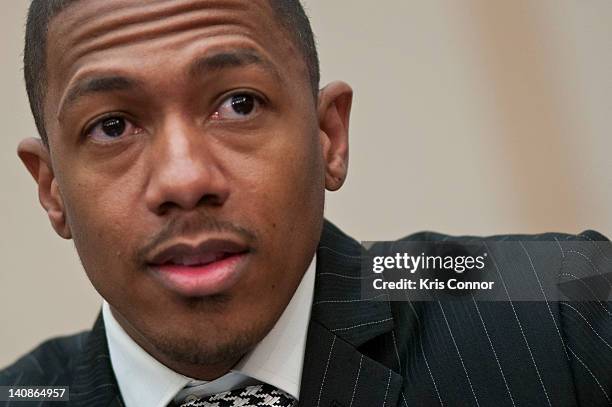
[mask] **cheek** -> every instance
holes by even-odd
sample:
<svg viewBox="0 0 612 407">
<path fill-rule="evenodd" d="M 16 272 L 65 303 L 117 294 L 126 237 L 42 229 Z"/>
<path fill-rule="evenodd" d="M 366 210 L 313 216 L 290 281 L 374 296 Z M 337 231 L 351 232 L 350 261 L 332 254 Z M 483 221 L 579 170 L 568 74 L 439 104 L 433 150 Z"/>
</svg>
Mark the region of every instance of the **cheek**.
<svg viewBox="0 0 612 407">
<path fill-rule="evenodd" d="M 258 160 L 258 170 L 251 183 L 256 186 L 251 192 L 251 202 L 260 202 L 258 217 L 264 221 L 262 225 L 271 235 L 269 240 L 276 243 L 275 249 L 285 253 L 293 249 L 298 253 L 304 250 L 304 245 L 310 245 L 313 237 L 318 239 L 317 224 L 321 221 L 324 203 L 324 174 L 320 147 L 316 136 L 305 132 L 297 136 L 293 136 L 291 140 L 284 140 Z"/>
<path fill-rule="evenodd" d="M 129 255 L 134 236 L 138 231 L 139 220 L 137 204 L 137 187 L 132 180 L 139 179 L 130 171 L 126 171 L 123 176 L 106 175 L 102 172 L 90 169 L 83 166 L 68 179 L 63 180 L 66 214 L 78 254 L 89 277 L 97 288 L 99 283 L 104 284 L 100 277 L 119 273 L 131 259 Z"/>
<path fill-rule="evenodd" d="M 244 176 L 250 180 L 252 184 L 259 189 L 255 192 L 271 206 L 283 210 L 289 210 L 293 207 L 309 206 L 316 198 L 318 189 L 322 190 L 321 171 L 322 160 L 318 141 L 313 135 L 305 133 L 303 134 L 281 134 L 273 136 L 277 141 L 256 154 L 257 158 L 254 164 L 254 169 Z"/>
<path fill-rule="evenodd" d="M 258 154 L 256 160 L 251 160 L 247 170 L 235 178 L 243 180 L 236 183 L 242 187 L 234 189 L 235 198 L 228 208 L 228 214 L 242 214 L 245 224 L 254 226 L 259 235 L 259 253 L 253 265 L 255 271 L 240 287 L 241 295 L 251 312 L 258 311 L 263 315 L 282 310 L 290 298 L 312 258 L 321 233 L 324 199 L 324 181 L 322 176 L 320 151 L 315 138 L 305 135 L 300 139 L 294 135 L 292 142 L 275 143 L 275 148 L 266 149 L 266 154 Z"/>
</svg>

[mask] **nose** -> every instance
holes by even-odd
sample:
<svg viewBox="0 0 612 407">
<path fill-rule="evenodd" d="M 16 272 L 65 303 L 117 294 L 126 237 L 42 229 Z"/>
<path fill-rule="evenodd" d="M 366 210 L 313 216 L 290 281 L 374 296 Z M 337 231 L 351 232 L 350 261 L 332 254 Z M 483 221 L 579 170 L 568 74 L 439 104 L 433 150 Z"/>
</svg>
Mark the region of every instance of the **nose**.
<svg viewBox="0 0 612 407">
<path fill-rule="evenodd" d="M 163 132 L 153 138 L 150 159 L 150 175 L 145 194 L 145 198 L 148 209 L 158 215 L 162 215 L 171 210 L 191 210 L 201 205 L 213 207 L 223 205 L 229 195 L 229 186 L 218 158 L 211 150 L 209 142 L 199 129 L 190 127 L 179 121 L 171 125 L 167 125 Z"/>
</svg>

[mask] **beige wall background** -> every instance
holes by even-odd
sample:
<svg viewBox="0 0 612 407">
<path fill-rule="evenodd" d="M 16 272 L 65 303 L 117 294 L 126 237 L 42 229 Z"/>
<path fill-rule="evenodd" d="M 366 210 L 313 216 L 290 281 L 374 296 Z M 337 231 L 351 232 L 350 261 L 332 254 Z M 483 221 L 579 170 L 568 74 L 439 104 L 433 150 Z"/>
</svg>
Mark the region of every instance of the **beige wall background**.
<svg viewBox="0 0 612 407">
<path fill-rule="evenodd" d="M 308 0 L 307 5 L 320 46 L 323 83 L 340 78 L 352 84 L 356 92 L 352 123 L 350 177 L 342 191 L 328 195 L 326 217 L 360 240 L 389 240 L 424 229 L 454 234 L 482 234 L 553 231 L 576 232 L 592 227 L 612 237 L 612 23 L 612 3 L 608 0 L 387 0 L 378 3 L 350 0 Z M 6 365 L 48 337 L 90 328 L 101 301 L 85 276 L 71 243 L 56 237 L 39 205 L 34 184 L 14 153 L 19 139 L 36 133 L 26 100 L 20 61 L 27 0 L 10 0 L 2 4 L 0 19 L 2 63 L 0 67 L 2 135 L 0 139 L 0 210 L 2 234 L 0 240 L 0 366 Z"/>
</svg>

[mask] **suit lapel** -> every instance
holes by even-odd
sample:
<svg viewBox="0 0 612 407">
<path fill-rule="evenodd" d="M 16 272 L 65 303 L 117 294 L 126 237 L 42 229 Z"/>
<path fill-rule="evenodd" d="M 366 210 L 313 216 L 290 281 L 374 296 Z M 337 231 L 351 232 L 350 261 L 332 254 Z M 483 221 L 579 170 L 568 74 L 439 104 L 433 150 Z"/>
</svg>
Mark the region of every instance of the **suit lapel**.
<svg viewBox="0 0 612 407">
<path fill-rule="evenodd" d="M 118 407 L 123 406 L 118 387 L 111 365 L 102 314 L 100 313 L 84 344 L 83 350 L 74 362 L 73 371 L 74 376 L 70 389 L 70 405 L 88 407 Z"/>
<path fill-rule="evenodd" d="M 360 264 L 361 246 L 326 220 L 317 252 L 317 272 L 311 320 L 309 327 L 300 394 L 300 406 L 322 407 L 397 406 L 403 378 L 390 368 L 362 353 L 358 348 L 375 337 L 390 332 L 393 328 L 393 319 L 388 302 L 362 301 L 360 297 L 361 293 Z"/>
</svg>

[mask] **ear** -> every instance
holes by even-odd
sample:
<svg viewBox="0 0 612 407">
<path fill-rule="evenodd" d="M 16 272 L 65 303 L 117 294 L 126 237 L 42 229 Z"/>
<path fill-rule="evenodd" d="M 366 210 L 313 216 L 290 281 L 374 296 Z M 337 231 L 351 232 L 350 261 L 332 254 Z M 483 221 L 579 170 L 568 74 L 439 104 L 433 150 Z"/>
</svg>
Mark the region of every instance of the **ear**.
<svg viewBox="0 0 612 407">
<path fill-rule="evenodd" d="M 36 138 L 27 138 L 20 142 L 18 148 L 18 155 L 38 185 L 38 189 L 39 201 L 47 213 L 53 227 L 57 234 L 66 239 L 71 239 L 71 232 L 66 220 L 64 204 L 52 167 L 49 151 L 40 139 Z"/>
<path fill-rule="evenodd" d="M 349 155 L 349 149 L 348 138 L 350 114 L 352 104 L 353 92 L 350 86 L 343 82 L 332 82 L 319 92 L 318 116 L 319 120 L 320 135 L 324 161 L 326 166 L 325 187 L 331 191 L 338 190 L 343 184 L 347 175 Z"/>
</svg>

